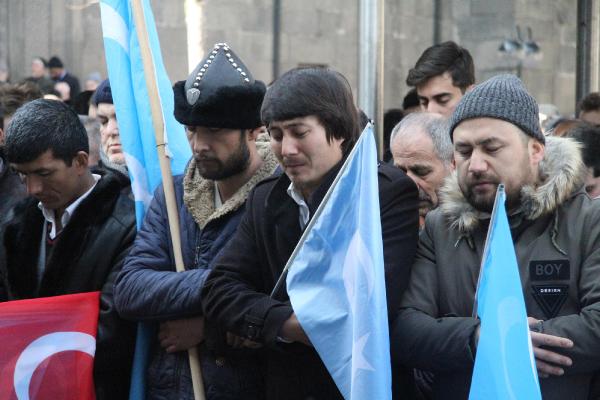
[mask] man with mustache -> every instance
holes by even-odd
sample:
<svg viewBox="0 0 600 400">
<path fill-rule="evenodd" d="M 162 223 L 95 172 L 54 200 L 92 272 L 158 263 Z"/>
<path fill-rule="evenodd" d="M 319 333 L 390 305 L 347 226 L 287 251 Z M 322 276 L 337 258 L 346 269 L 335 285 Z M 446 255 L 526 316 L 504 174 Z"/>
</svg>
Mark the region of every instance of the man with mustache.
<svg viewBox="0 0 600 400">
<path fill-rule="evenodd" d="M 485 240 L 498 184 L 504 183 L 507 196 L 506 207 L 518 262 L 543 399 L 587 399 L 593 374 L 600 368 L 600 284 L 600 203 L 593 201 L 584 191 L 585 168 L 578 147 L 571 139 L 544 137 L 540 129 L 537 103 L 527 92 L 519 79 L 511 75 L 499 75 L 481 84 L 465 95 L 452 115 L 449 132 L 454 144 L 454 159 L 456 171 L 443 187 L 439 208 L 428 214 L 420 239 L 419 247 L 409 286 L 404 296 L 392 339 L 392 353 L 399 362 L 434 373 L 433 399 L 464 399 L 468 397 L 473 364 L 479 336 L 479 320 L 472 317 L 475 294 Z"/>
<path fill-rule="evenodd" d="M 130 183 L 126 176 L 106 170 L 90 170 L 88 166 L 89 147 L 87 134 L 77 115 L 70 106 L 55 100 L 38 99 L 26 103 L 15 112 L 7 128 L 4 148 L 6 159 L 23 180 L 28 196 L 14 206 L 12 219 L 7 223 L 2 245 L 6 255 L 6 276 L 0 276 L 0 301 L 36 298 L 94 291 L 101 291 L 94 369 L 95 398 L 99 400 L 128 399 L 130 374 L 135 340 L 135 325 L 118 317 L 113 298 L 113 283 L 136 236 L 134 203 L 124 192 Z"/>
<path fill-rule="evenodd" d="M 285 284 L 271 297 L 271 292 L 293 250 L 350 152 L 360 133 L 360 122 L 348 82 L 340 73 L 324 68 L 298 68 L 285 73 L 269 87 L 260 113 L 271 135 L 271 146 L 284 172 L 259 183 L 248 200 L 247 211 L 236 234 L 222 254 L 203 288 L 203 302 L 208 320 L 227 329 L 230 342 L 243 346 L 262 347 L 260 351 L 266 362 L 266 398 L 297 400 L 342 398 L 332 378 L 307 337 L 290 303 Z M 402 171 L 382 163 L 378 170 L 379 193 L 389 321 L 394 321 L 400 297 L 406 286 L 416 246 L 418 229 L 417 192 L 415 185 Z M 412 398 L 412 371 L 397 369 L 392 375 L 398 394 L 407 399 Z"/>
<path fill-rule="evenodd" d="M 395 166 L 401 169 L 417 184 L 419 191 L 419 206 L 420 226 L 423 226 L 427 213 L 438 206 L 438 191 L 445 179 L 453 169 L 453 151 L 452 144 L 447 133 L 447 124 L 441 115 L 433 113 L 419 113 L 410 114 L 401 120 L 393 129 L 390 140 L 392 153 Z"/>
<path fill-rule="evenodd" d="M 193 155 L 183 175 L 174 178 L 185 272 L 175 272 L 165 198 L 162 188 L 158 189 L 115 287 L 115 301 L 122 316 L 131 320 L 156 322 L 158 328 L 147 373 L 147 399 L 194 399 L 187 350 L 198 345 L 207 399 L 261 399 L 263 395 L 261 370 L 254 356 L 213 343 L 210 347 L 205 343 L 205 323 L 201 302 L 201 290 L 216 258 L 237 229 L 243 214 L 246 198 L 256 183 L 272 174 L 278 164 L 264 138 L 259 138 L 262 128 L 260 108 L 265 92 L 265 83 L 254 79 L 246 66 L 227 44 L 218 42 L 185 81 L 174 84 L 175 118 L 185 126 Z"/>
</svg>

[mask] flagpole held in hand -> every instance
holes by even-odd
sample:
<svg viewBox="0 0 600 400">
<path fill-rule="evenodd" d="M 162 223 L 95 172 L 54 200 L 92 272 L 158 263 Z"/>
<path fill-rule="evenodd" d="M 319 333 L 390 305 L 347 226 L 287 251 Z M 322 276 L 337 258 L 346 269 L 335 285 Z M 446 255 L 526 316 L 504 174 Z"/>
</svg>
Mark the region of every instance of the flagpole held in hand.
<svg viewBox="0 0 600 400">
<path fill-rule="evenodd" d="M 181 248 L 179 221 L 170 164 L 167 154 L 164 131 L 164 122 L 162 117 L 161 108 L 156 79 L 146 79 L 146 85 L 150 99 L 151 110 L 158 155 L 162 177 L 163 187 L 166 201 L 169 226 L 173 247 L 176 268 L 177 272 L 185 271 Z M 145 73 L 145 77 L 155 77 L 155 71 L 148 39 L 143 8 L 140 0 L 132 0 L 131 4 Z M 188 352 L 195 400 L 205 400 L 204 386 L 200 366 L 197 348 L 193 346 Z"/>
</svg>

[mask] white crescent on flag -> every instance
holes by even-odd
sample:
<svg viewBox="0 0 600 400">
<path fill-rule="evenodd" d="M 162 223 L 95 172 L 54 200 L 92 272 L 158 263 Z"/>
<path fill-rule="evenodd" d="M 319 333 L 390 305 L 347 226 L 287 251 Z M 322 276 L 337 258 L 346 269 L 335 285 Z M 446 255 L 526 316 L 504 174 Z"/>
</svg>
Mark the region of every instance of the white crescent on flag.
<svg viewBox="0 0 600 400">
<path fill-rule="evenodd" d="M 38 366 L 46 359 L 51 356 L 58 353 L 68 351 L 77 351 L 86 353 L 93 357 L 96 349 L 96 339 L 91 335 L 81 332 L 54 332 L 40 337 L 31 342 L 21 353 L 16 363 L 13 378 L 15 392 L 18 400 L 30 400 L 29 393 L 30 383 L 33 375 Z"/>
<path fill-rule="evenodd" d="M 101 1 L 100 5 L 102 18 L 102 29 L 104 38 L 109 38 L 117 42 L 122 47 L 126 54 L 129 54 L 129 31 L 127 25 L 120 14 L 114 9 Z"/>
</svg>

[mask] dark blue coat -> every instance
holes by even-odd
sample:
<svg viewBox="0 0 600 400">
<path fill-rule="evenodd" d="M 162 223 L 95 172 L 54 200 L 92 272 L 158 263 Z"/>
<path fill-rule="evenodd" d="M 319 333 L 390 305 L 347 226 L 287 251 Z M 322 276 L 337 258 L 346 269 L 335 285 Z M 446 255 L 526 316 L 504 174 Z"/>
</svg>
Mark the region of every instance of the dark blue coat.
<svg viewBox="0 0 600 400">
<path fill-rule="evenodd" d="M 183 258 L 186 271 L 174 274 L 175 265 L 167 216 L 165 197 L 162 187 L 158 188 L 133 247 L 117 280 L 115 288 L 115 303 L 122 317 L 133 320 L 158 322 L 193 317 L 202 315 L 201 301 L 201 289 L 211 267 L 212 262 L 236 230 L 245 208 L 241 206 L 209 222 L 201 229 L 183 202 L 183 176 L 176 176 L 174 181 L 179 217 Z M 260 398 L 252 394 L 259 390 L 256 385 L 263 385 L 259 370 L 248 357 L 228 358 L 224 364 L 222 356 L 216 363 L 216 358 L 204 345 L 200 347 L 202 371 L 207 399 Z M 148 399 L 193 399 L 187 352 L 168 354 L 162 349 L 155 336 L 147 375 Z"/>
</svg>

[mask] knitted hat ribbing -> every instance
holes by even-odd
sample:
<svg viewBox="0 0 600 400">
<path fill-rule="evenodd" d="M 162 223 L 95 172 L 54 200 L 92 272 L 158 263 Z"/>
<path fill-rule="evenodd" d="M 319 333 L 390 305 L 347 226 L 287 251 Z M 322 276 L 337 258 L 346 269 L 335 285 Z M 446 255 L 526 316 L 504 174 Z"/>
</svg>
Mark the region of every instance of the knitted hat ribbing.
<svg viewBox="0 0 600 400">
<path fill-rule="evenodd" d="M 545 138 L 541 130 L 539 119 L 539 110 L 536 100 L 527 92 L 520 79 L 513 75 L 506 74 L 495 76 L 480 84 L 464 95 L 452 115 L 450 122 L 450 136 L 453 141 L 453 132 L 457 125 L 467 119 L 486 117 L 501 119 L 517 126 L 527 134 L 545 144 Z"/>
</svg>

